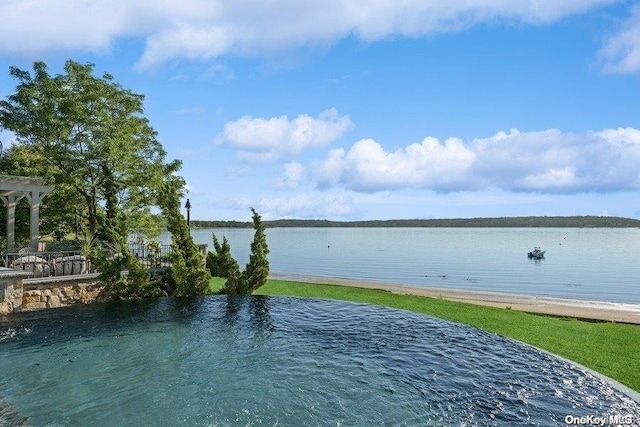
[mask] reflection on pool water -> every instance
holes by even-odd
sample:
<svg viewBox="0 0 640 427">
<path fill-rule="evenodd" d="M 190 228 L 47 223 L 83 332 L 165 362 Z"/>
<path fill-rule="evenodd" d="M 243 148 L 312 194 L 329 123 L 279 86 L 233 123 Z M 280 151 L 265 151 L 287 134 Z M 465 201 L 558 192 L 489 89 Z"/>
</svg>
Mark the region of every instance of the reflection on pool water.
<svg viewBox="0 0 640 427">
<path fill-rule="evenodd" d="M 565 416 L 640 415 L 640 405 L 602 380 L 566 362 L 516 342 L 447 321 L 383 307 L 323 300 L 273 297 L 239 297 L 213 296 L 187 301 L 168 299 L 140 302 L 94 304 L 0 318 L 0 417 L 29 417 L 29 425 L 66 426 L 167 426 L 280 425 L 565 425 Z"/>
</svg>

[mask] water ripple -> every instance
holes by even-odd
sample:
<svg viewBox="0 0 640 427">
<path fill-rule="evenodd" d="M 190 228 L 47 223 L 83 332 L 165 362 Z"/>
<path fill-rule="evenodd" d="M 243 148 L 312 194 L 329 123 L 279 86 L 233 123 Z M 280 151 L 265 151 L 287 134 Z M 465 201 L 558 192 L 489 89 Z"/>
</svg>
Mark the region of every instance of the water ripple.
<svg viewBox="0 0 640 427">
<path fill-rule="evenodd" d="M 16 316 L 0 320 L 0 395 L 35 425 L 193 425 L 197 426 L 236 425 L 564 425 L 564 416 L 632 414 L 640 418 L 640 405 L 605 382 L 571 364 L 521 344 L 480 330 L 417 314 L 377 306 L 322 300 L 268 297 L 208 297 L 188 301 L 168 299 L 138 303 L 98 304 Z"/>
</svg>

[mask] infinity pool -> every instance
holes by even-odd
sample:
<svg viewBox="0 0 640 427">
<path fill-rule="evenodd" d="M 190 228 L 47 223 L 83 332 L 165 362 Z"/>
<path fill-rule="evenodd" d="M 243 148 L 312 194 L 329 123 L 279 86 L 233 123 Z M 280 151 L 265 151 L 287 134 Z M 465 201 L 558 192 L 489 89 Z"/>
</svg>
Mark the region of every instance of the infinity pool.
<svg viewBox="0 0 640 427">
<path fill-rule="evenodd" d="M 0 426 L 24 423 L 36 426 L 241 426 L 443 425 L 565 425 L 566 416 L 640 415 L 640 405 L 602 380 L 566 362 L 516 342 L 447 321 L 383 307 L 315 299 L 211 296 L 188 301 L 169 299 L 140 302 L 94 304 L 0 318 Z"/>
</svg>

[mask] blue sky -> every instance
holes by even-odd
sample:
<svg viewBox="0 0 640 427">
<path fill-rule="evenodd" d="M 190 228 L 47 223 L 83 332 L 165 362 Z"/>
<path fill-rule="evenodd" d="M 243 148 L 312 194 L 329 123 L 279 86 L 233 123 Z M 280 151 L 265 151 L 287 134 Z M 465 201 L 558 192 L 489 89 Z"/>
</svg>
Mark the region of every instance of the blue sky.
<svg viewBox="0 0 640 427">
<path fill-rule="evenodd" d="M 444 218 L 535 215 L 610 215 L 640 218 L 640 5 L 630 0 L 488 0 L 484 1 L 356 0 L 183 0 L 179 1 L 115 0 L 5 0 L 0 3 L 0 98 L 12 94 L 17 83 L 8 76 L 10 65 L 30 70 L 34 61 L 43 60 L 56 75 L 67 59 L 93 63 L 98 74 L 109 71 L 122 86 L 145 95 L 145 112 L 170 158 L 181 158 L 194 219 L 250 220 L 250 205 L 267 218 L 322 218 L 340 220 L 406 218 Z M 0 136 L 5 145 L 11 145 L 14 136 L 4 130 Z"/>
</svg>

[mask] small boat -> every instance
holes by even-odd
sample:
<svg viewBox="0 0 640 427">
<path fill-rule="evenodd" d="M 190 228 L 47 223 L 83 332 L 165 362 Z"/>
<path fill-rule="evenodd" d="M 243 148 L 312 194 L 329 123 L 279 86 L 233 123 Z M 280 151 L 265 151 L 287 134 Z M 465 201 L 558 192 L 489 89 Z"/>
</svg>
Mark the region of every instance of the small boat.
<svg viewBox="0 0 640 427">
<path fill-rule="evenodd" d="M 528 258 L 539 259 L 543 258 L 545 253 L 540 247 L 535 247 L 533 251 L 528 252 Z"/>
</svg>

